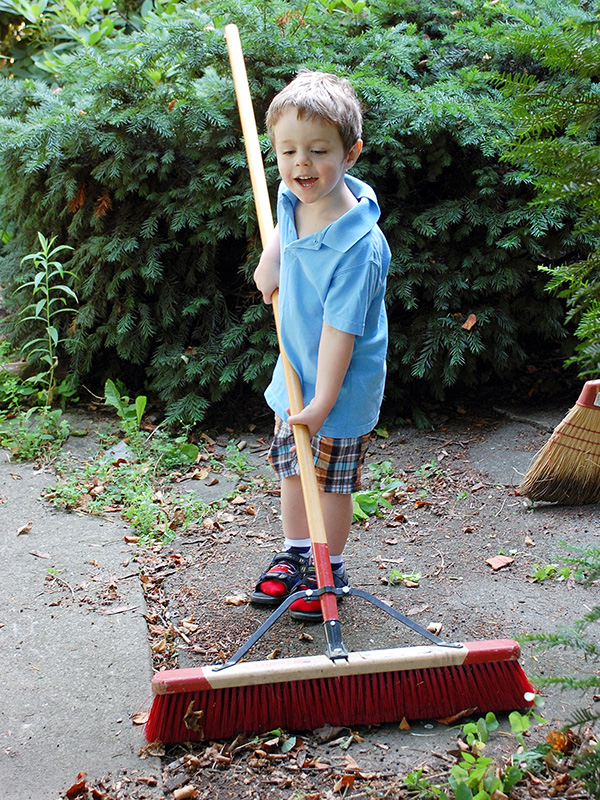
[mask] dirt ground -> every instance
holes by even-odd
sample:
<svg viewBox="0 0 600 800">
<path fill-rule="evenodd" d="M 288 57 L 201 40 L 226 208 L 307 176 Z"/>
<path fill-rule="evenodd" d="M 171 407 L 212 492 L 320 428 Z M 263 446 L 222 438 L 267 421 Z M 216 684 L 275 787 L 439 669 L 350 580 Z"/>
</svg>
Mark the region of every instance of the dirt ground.
<svg viewBox="0 0 600 800">
<path fill-rule="evenodd" d="M 424 431 L 407 424 L 387 431 L 372 442 L 364 475 L 364 490 L 380 490 L 382 473 L 400 484 L 376 516 L 354 523 L 344 558 L 353 584 L 369 592 L 451 642 L 521 637 L 556 630 L 581 618 L 596 602 L 591 589 L 570 577 L 542 577 L 544 570 L 583 548 L 599 547 L 599 507 L 534 505 L 514 492 L 532 456 L 546 441 L 562 414 L 502 409 L 480 413 L 458 407 L 432 414 L 433 428 Z M 230 656 L 270 614 L 247 601 L 256 579 L 281 545 L 278 488 L 266 460 L 270 431 L 264 423 L 249 431 L 228 431 L 212 443 L 217 456 L 235 441 L 249 469 L 243 476 L 225 472 L 183 482 L 179 488 L 209 499 L 227 493 L 228 501 L 166 546 L 139 555 L 148 609 L 148 637 L 156 669 L 216 664 Z M 162 756 L 165 798 L 268 798 L 272 800 L 306 800 L 428 797 L 406 789 L 405 776 L 422 768 L 424 780 L 443 784 L 457 758 L 461 721 L 416 720 L 407 725 L 391 724 L 303 732 L 279 731 L 252 738 L 148 748 L 147 754 Z M 345 643 L 351 651 L 425 643 L 405 627 L 359 597 L 349 597 L 339 606 Z M 249 659 L 323 653 L 324 641 L 321 625 L 302 625 L 284 615 L 251 651 Z M 587 675 L 592 668 L 580 654 L 524 642 L 520 661 L 529 679 L 564 674 Z M 545 726 L 533 721 L 524 741 L 529 748 L 563 726 L 577 709 L 591 705 L 598 698 L 553 687 L 543 688 Z M 513 790 L 510 798 L 589 797 L 558 765 L 542 779 L 531 775 Z M 484 753 L 502 767 L 519 746 L 505 716 L 499 714 L 500 728 L 489 739 Z M 136 799 L 145 795 L 108 782 L 95 784 L 96 797 Z"/>
<path fill-rule="evenodd" d="M 458 411 L 433 416 L 434 428 L 423 431 L 407 425 L 387 432 L 372 442 L 362 488 L 378 490 L 381 473 L 400 481 L 389 507 L 353 526 L 345 555 L 352 585 L 365 589 L 426 627 L 433 626 L 448 641 L 512 638 L 553 631 L 582 617 L 594 602 L 590 591 L 572 578 L 539 580 L 540 569 L 557 564 L 581 547 L 597 547 L 600 530 L 598 505 L 574 507 L 536 506 L 514 492 L 531 458 L 560 418 L 501 411 L 480 415 Z M 236 485 L 228 505 L 190 529 L 167 548 L 145 555 L 144 568 L 149 608 L 149 636 L 157 668 L 211 665 L 229 657 L 268 616 L 268 610 L 248 604 L 248 596 L 259 573 L 279 548 L 281 537 L 277 488 L 266 462 L 269 432 L 258 430 L 234 436 L 254 468 Z M 163 756 L 166 796 L 206 798 L 251 797 L 264 798 L 409 797 L 402 785 L 407 774 L 423 767 L 428 781 L 441 783 L 455 759 L 459 727 L 421 719 L 402 730 L 397 724 L 302 733 L 292 740 L 288 731 L 255 739 L 171 747 Z M 346 644 L 351 651 L 422 643 L 417 636 L 361 598 L 347 598 L 339 609 Z M 253 649 L 249 658 L 283 657 L 324 652 L 322 626 L 298 624 L 284 615 Z M 581 655 L 526 642 L 520 660 L 528 677 L 588 673 Z M 591 697 L 554 688 L 545 688 L 544 726 L 532 724 L 530 746 L 564 724 L 575 710 L 592 702 Z M 580 787 L 564 783 L 531 780 L 512 791 L 512 797 L 550 797 L 570 790 L 570 796 L 587 797 Z M 485 753 L 501 762 L 519 747 L 504 717 L 499 732 L 490 738 Z M 215 442 L 217 453 L 229 439 Z M 503 555 L 505 567 L 492 560 Z"/>
</svg>

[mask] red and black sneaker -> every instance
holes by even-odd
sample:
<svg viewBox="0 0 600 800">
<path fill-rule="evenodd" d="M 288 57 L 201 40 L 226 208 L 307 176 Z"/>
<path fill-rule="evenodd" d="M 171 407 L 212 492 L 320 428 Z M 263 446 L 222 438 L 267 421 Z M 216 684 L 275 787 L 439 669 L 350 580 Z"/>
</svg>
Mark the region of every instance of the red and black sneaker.
<svg viewBox="0 0 600 800">
<path fill-rule="evenodd" d="M 310 565 L 310 558 L 290 551 L 283 551 L 276 554 L 266 571 L 261 574 L 254 590 L 250 596 L 251 602 L 263 605 L 277 606 L 302 583 Z"/>
<path fill-rule="evenodd" d="M 318 597 L 311 600 L 307 598 L 300 598 L 294 601 L 290 606 L 290 616 L 294 619 L 305 622 L 320 622 L 323 618 L 321 611 L 320 599 Z M 295 591 L 318 588 L 315 571 L 312 565 L 309 571 L 301 585 L 297 586 Z M 349 579 L 345 567 L 342 566 L 341 570 L 333 572 L 334 584 L 334 588 L 342 588 L 349 585 Z M 342 599 L 338 597 L 338 602 Z"/>
</svg>

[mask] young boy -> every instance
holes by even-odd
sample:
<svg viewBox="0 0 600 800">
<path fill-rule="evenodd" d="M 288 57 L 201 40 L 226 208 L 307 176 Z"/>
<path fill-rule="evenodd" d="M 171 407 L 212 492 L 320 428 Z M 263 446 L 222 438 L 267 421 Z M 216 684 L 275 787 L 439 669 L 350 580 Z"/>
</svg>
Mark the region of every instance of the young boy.
<svg viewBox="0 0 600 800">
<path fill-rule="evenodd" d="M 341 587 L 349 583 L 342 557 L 353 516 L 352 492 L 357 490 L 369 437 L 378 419 L 386 372 L 387 326 L 384 297 L 390 250 L 377 224 L 380 213 L 375 194 L 367 184 L 346 174 L 356 161 L 362 149 L 362 118 L 360 104 L 349 81 L 326 73 L 303 71 L 272 100 L 265 119 L 282 180 L 277 205 L 278 224 L 262 255 L 253 277 L 267 304 L 278 287 L 280 326 L 284 348 L 301 381 L 305 409 L 291 417 L 280 358 L 264 396 L 276 415 L 275 436 L 268 456 L 280 481 L 284 545 L 258 581 L 250 599 L 257 604 L 278 605 L 293 591 L 317 586 L 310 560 L 311 546 L 291 428 L 296 423 L 309 427 L 335 586 Z M 291 617 L 307 621 L 322 620 L 319 600 L 299 599 L 290 606 Z"/>
</svg>

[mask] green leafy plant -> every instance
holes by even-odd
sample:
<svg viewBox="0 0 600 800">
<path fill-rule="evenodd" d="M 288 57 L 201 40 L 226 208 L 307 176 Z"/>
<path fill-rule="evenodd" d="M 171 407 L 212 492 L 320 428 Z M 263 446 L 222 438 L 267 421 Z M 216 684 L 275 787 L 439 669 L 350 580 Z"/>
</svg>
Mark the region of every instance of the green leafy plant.
<svg viewBox="0 0 600 800">
<path fill-rule="evenodd" d="M 529 576 L 531 578 L 535 581 L 541 583 L 545 580 L 550 579 L 560 581 L 567 580 L 571 574 L 571 569 L 567 566 L 561 566 L 555 563 L 542 565 L 535 564 Z"/>
<path fill-rule="evenodd" d="M 437 786 L 424 776 L 424 770 L 422 768 L 409 772 L 404 779 L 403 786 L 407 796 L 413 800 L 449 800 L 449 795 L 439 786 Z"/>
<path fill-rule="evenodd" d="M 7 448 L 10 452 L 12 459 L 20 461 L 44 461 L 55 456 L 70 433 L 70 427 L 67 421 L 63 418 L 61 409 L 54 409 L 33 407 L 24 411 L 20 411 L 11 418 L 3 420 L 0 424 L 0 446 Z"/>
<path fill-rule="evenodd" d="M 367 520 L 369 516 L 384 516 L 380 508 L 392 509 L 391 503 L 382 496 L 381 490 L 362 490 L 352 494 L 353 504 L 353 521 Z"/>
<path fill-rule="evenodd" d="M 43 384 L 45 388 L 45 406 L 51 406 L 55 384 L 55 373 L 58 363 L 58 350 L 61 340 L 59 330 L 59 318 L 62 313 L 75 313 L 75 309 L 67 306 L 67 299 L 77 301 L 77 296 L 72 288 L 65 283 L 65 279 L 74 278 L 74 274 L 65 268 L 56 256 L 63 251 L 73 251 L 69 245 L 54 245 L 56 237 L 48 239 L 38 231 L 38 239 L 41 249 L 22 258 L 21 265 L 31 261 L 36 271 L 32 279 L 21 284 L 16 291 L 31 294 L 31 301 L 19 312 L 19 325 L 26 325 L 29 331 L 33 326 L 34 338 L 28 337 L 22 346 L 31 362 L 46 365 L 44 370 L 27 379 L 36 383 Z"/>
<path fill-rule="evenodd" d="M 127 437 L 135 439 L 139 431 L 147 401 L 147 397 L 142 395 L 136 397 L 132 402 L 129 397 L 121 392 L 115 383 L 112 379 L 108 379 L 105 384 L 105 400 L 107 404 L 113 406 L 116 410 L 122 426 L 123 430 Z"/>
<path fill-rule="evenodd" d="M 227 446 L 223 464 L 225 468 L 241 476 L 243 476 L 251 470 L 251 465 L 247 455 L 239 448 L 235 442 L 230 442 Z"/>
<path fill-rule="evenodd" d="M 405 572 L 398 570 L 391 570 L 388 577 L 390 585 L 400 585 L 402 584 L 412 586 L 418 586 L 422 576 L 422 573 L 418 572 Z"/>
<path fill-rule="evenodd" d="M 490 733 L 498 729 L 499 725 L 496 715 L 492 712 L 488 712 L 486 716 L 475 721 L 471 721 L 461 726 L 462 732 L 467 744 L 472 747 L 478 743 L 484 744 L 488 741 Z"/>
<path fill-rule="evenodd" d="M 368 466 L 372 479 L 377 482 L 387 481 L 389 482 L 394 476 L 395 471 L 393 461 L 386 460 L 379 463 L 370 463 Z"/>
<path fill-rule="evenodd" d="M 421 465 L 420 467 L 415 470 L 415 475 L 427 481 L 438 477 L 442 474 L 442 470 L 437 463 L 436 459 L 432 459 L 429 463 Z"/>
</svg>

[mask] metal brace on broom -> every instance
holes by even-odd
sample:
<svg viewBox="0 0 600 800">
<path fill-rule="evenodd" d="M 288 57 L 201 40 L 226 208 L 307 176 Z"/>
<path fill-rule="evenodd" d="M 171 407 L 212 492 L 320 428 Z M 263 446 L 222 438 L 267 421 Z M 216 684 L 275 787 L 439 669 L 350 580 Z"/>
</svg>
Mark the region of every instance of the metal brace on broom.
<svg viewBox="0 0 600 800">
<path fill-rule="evenodd" d="M 271 101 L 265 120 L 281 177 L 277 205 L 277 223 L 253 276 L 266 304 L 278 288 L 281 337 L 287 356 L 300 377 L 305 408 L 291 417 L 280 356 L 264 398 L 275 413 L 275 433 L 268 458 L 280 481 L 284 545 L 258 580 L 250 599 L 255 603 L 275 607 L 294 591 L 318 587 L 311 561 L 311 545 L 291 425 L 302 424 L 309 429 L 335 587 L 348 586 L 349 579 L 342 559 L 353 516 L 352 493 L 360 488 L 360 476 L 370 436 L 379 416 L 386 374 L 387 324 L 384 297 L 391 250 L 377 224 L 380 212 L 374 190 L 364 182 L 347 174 L 357 161 L 363 145 L 361 105 L 349 81 L 327 73 L 304 70 Z M 299 598 L 289 606 L 292 619 L 319 622 L 322 618 L 319 599 Z"/>
</svg>

